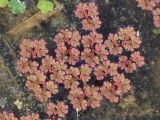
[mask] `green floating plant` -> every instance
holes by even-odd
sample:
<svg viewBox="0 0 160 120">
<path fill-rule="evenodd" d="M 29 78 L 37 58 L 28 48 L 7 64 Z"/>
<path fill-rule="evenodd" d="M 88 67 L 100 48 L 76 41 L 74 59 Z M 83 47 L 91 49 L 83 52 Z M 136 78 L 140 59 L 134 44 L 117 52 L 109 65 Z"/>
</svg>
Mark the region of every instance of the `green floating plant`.
<svg viewBox="0 0 160 120">
<path fill-rule="evenodd" d="M 26 8 L 25 4 L 22 2 L 18 0 L 10 0 L 9 4 L 8 5 L 8 6 L 14 15 L 15 14 L 24 13 L 24 12 Z"/>
<path fill-rule="evenodd" d="M 156 34 L 160 34 L 160 28 L 155 28 L 154 30 L 153 28 L 153 33 Z"/>
<path fill-rule="evenodd" d="M 51 2 L 47 0 L 39 0 L 38 3 L 37 7 L 40 9 L 43 14 L 49 13 L 48 12 L 53 10 L 54 8 L 54 4 Z"/>
<path fill-rule="evenodd" d="M 8 0 L 0 0 L 0 7 L 3 8 L 7 6 L 9 2 Z"/>
</svg>

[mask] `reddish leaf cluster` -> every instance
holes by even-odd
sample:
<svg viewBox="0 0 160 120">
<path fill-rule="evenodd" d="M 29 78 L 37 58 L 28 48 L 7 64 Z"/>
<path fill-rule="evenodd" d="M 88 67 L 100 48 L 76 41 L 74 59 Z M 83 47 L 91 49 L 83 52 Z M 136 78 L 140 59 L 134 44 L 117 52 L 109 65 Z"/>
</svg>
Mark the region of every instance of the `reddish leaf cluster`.
<svg viewBox="0 0 160 120">
<path fill-rule="evenodd" d="M 118 102 L 120 97 L 126 93 L 131 89 L 130 80 L 125 77 L 124 73 L 131 73 L 144 65 L 144 58 L 140 54 L 138 48 L 140 47 L 141 41 L 133 27 L 129 26 L 124 28 L 120 28 L 116 34 L 110 33 L 106 41 L 101 34 L 97 32 L 101 24 L 100 18 L 98 16 L 98 9 L 95 3 L 79 3 L 75 12 L 76 16 L 82 20 L 83 29 L 87 31 L 85 35 L 80 33 L 81 32 L 66 29 L 62 29 L 60 32 L 55 35 L 54 41 L 57 47 L 55 51 L 56 55 L 54 59 L 49 53 L 44 40 L 25 40 L 21 42 L 20 49 L 20 58 L 17 62 L 17 67 L 20 72 L 27 77 L 26 85 L 30 90 L 34 92 L 35 96 L 42 102 L 47 102 L 48 98 L 55 94 L 58 94 L 58 90 L 59 86 L 64 86 L 68 101 L 72 104 L 73 108 L 79 111 L 85 110 L 89 107 L 94 109 L 100 106 L 100 104 L 103 98 L 115 103 Z M 60 119 L 65 116 L 68 112 L 68 106 L 61 101 L 56 104 L 50 103 L 48 105 L 48 115 L 53 119 Z M 116 62 L 112 60 L 112 56 L 118 58 Z"/>
<path fill-rule="evenodd" d="M 30 114 L 26 116 L 22 116 L 21 115 L 20 120 L 40 120 L 39 115 L 40 114 L 33 113 L 31 114 Z"/>
<path fill-rule="evenodd" d="M 143 10 L 147 10 L 152 11 L 154 22 L 155 27 L 160 27 L 160 8 L 158 8 L 159 3 L 160 5 L 160 0 L 136 0 L 139 4 L 139 5 Z"/>
<path fill-rule="evenodd" d="M 145 64 L 144 61 L 144 57 L 140 56 L 140 52 L 138 51 L 133 53 L 132 53 L 130 58 L 129 58 L 125 56 L 120 56 L 119 59 L 119 63 L 118 64 L 121 69 L 125 70 L 126 73 L 131 73 L 138 68 L 143 66 Z"/>
<path fill-rule="evenodd" d="M 16 118 L 13 113 L 9 113 L 5 111 L 4 110 L 1 114 L 0 112 L 0 120 L 40 120 L 39 115 L 35 113 L 30 114 L 26 116 L 21 116 L 20 118 Z"/>
<path fill-rule="evenodd" d="M 0 120 L 18 120 L 14 115 L 13 113 L 9 113 L 5 111 L 4 110 L 1 114 L 0 112 Z"/>
<path fill-rule="evenodd" d="M 81 37 L 78 31 L 73 31 L 73 32 L 66 29 L 62 29 L 55 37 L 54 41 L 55 41 L 57 45 L 57 49 L 55 50 L 56 52 L 56 59 L 59 61 L 64 62 L 68 62 L 73 65 L 75 65 L 76 62 L 79 61 L 79 55 L 80 53 L 78 49 L 76 48 L 78 47 L 80 43 L 79 42 L 81 38 Z"/>
<path fill-rule="evenodd" d="M 154 24 L 155 26 L 160 28 L 160 8 L 157 8 L 152 11 L 154 20 Z"/>
<path fill-rule="evenodd" d="M 63 103 L 65 102 L 58 102 L 57 104 L 51 103 L 48 104 L 48 111 L 47 112 L 50 117 L 54 119 L 58 119 L 61 120 L 62 117 L 66 117 L 65 116 L 68 112 L 68 106 Z"/>
<path fill-rule="evenodd" d="M 99 15 L 98 10 L 98 9 L 95 3 L 79 3 L 77 6 L 77 10 L 75 11 L 75 15 L 81 19 L 82 19 L 82 25 L 84 30 L 92 30 L 90 31 L 96 30 L 96 29 L 101 27 L 101 22 L 98 16 Z"/>
<path fill-rule="evenodd" d="M 50 98 L 52 94 L 54 94 L 58 93 L 58 87 L 56 83 L 52 81 L 48 81 L 46 74 L 48 74 L 48 72 L 52 73 L 52 66 L 55 64 L 57 64 L 55 60 L 50 56 L 48 54 L 48 49 L 46 48 L 46 44 L 44 40 L 38 40 L 32 41 L 28 39 L 25 39 L 20 45 L 20 50 L 21 48 L 20 55 L 21 56 L 20 58 L 17 62 L 17 69 L 23 74 L 28 77 L 27 78 L 26 85 L 29 90 L 33 91 L 36 97 L 42 102 L 47 101 L 49 97 Z M 55 72 L 54 69 L 53 72 Z"/>
</svg>

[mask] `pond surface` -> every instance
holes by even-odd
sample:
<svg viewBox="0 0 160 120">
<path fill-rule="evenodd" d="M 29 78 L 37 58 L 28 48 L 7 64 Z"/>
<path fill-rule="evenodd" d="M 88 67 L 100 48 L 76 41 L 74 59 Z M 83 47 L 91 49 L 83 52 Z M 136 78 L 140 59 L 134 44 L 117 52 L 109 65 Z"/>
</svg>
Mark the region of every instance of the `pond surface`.
<svg viewBox="0 0 160 120">
<path fill-rule="evenodd" d="M 110 32 L 115 32 L 120 27 L 131 25 L 137 30 L 139 31 L 139 34 L 142 40 L 142 44 L 140 50 L 143 55 L 144 55 L 146 64 L 141 68 L 129 76 L 132 82 L 132 90 L 126 95 L 123 98 L 118 104 L 112 104 L 108 102 L 104 101 L 101 106 L 101 107 L 95 110 L 87 109 L 87 111 L 79 113 L 79 120 L 160 120 L 160 33 L 158 36 L 151 31 L 156 27 L 154 27 L 153 20 L 151 12 L 145 11 L 140 9 L 135 1 L 136 0 L 87 0 L 90 1 L 95 1 L 98 5 L 101 19 L 103 23 L 103 26 L 100 30 L 106 38 Z M 13 35 L 15 32 L 11 32 L 16 26 L 21 25 L 25 21 L 29 19 L 39 11 L 33 6 L 35 6 L 34 2 L 30 5 L 25 13 L 21 15 L 12 15 L 8 9 L 0 9 L 0 111 L 4 111 L 3 110 L 15 113 L 16 116 L 20 116 L 29 113 L 34 112 L 38 112 L 43 119 L 45 118 L 46 114 L 44 113 L 45 109 L 45 105 L 37 101 L 24 85 L 25 83 L 25 78 L 19 75 L 16 69 L 16 61 L 18 57 L 19 44 L 22 39 L 27 38 L 43 38 L 51 43 L 53 37 L 57 32 L 57 31 L 63 27 L 66 28 L 76 28 L 78 24 L 73 12 L 77 3 L 80 1 L 78 0 L 61 0 L 60 3 L 65 5 L 62 11 L 52 15 L 44 20 L 38 21 L 39 23 L 29 30 L 24 28 L 20 33 Z M 66 120 L 77 120 L 77 113 L 71 110 L 69 115 L 67 116 Z M 30 24 L 26 23 L 26 27 Z M 11 35 L 6 33 L 14 33 Z M 15 104 L 17 100 L 19 104 Z M 86 0 L 82 0 L 83 2 L 88 1 Z"/>
</svg>

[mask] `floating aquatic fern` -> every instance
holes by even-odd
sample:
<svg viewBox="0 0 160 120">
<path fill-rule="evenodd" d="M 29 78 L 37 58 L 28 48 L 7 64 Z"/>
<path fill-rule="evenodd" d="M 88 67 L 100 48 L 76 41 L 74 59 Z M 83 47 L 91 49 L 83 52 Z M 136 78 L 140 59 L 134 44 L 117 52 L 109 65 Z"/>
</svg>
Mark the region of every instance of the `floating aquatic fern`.
<svg viewBox="0 0 160 120">
<path fill-rule="evenodd" d="M 39 0 L 38 3 L 37 7 L 40 9 L 43 14 L 49 13 L 48 12 L 53 10 L 54 6 L 55 5 L 51 2 L 46 0 Z"/>
<path fill-rule="evenodd" d="M 0 7 L 3 8 L 7 6 L 9 2 L 8 0 L 0 0 Z"/>
<path fill-rule="evenodd" d="M 18 0 L 10 0 L 9 4 L 8 5 L 8 6 L 14 15 L 15 14 L 24 13 L 24 12 L 26 8 L 25 4 L 22 2 Z"/>
<path fill-rule="evenodd" d="M 24 13 L 26 9 L 26 7 L 25 3 L 20 1 L 21 0 L 9 0 L 11 1 L 7 0 L 0 0 L 0 7 L 3 8 L 7 6 L 8 6 L 11 11 L 13 14 L 17 14 Z M 53 2 L 46 0 L 38 0 L 38 4 L 37 5 L 38 9 L 40 9 L 40 11 L 44 14 L 48 13 L 48 12 L 53 10 L 55 5 L 54 4 Z"/>
<path fill-rule="evenodd" d="M 155 28 L 154 30 L 153 28 L 153 33 L 156 34 L 160 34 L 160 28 Z"/>
</svg>

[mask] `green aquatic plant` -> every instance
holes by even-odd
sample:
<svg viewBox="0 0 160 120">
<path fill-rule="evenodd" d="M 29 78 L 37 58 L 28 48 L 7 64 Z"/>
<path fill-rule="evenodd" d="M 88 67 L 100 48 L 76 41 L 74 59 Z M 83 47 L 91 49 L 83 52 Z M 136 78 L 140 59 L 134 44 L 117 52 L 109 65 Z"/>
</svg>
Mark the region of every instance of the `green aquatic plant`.
<svg viewBox="0 0 160 120">
<path fill-rule="evenodd" d="M 153 33 L 156 34 L 160 34 L 160 28 L 155 28 L 154 30 L 153 28 Z"/>
<path fill-rule="evenodd" d="M 9 0 L 11 1 L 7 0 L 0 0 L 0 8 L 3 8 L 8 6 L 11 11 L 13 14 L 17 14 L 24 13 L 26 9 L 26 4 L 25 6 L 24 2 L 22 2 L 19 0 Z M 46 0 L 38 0 L 38 4 L 37 5 L 38 9 L 40 9 L 40 11 L 44 14 L 48 13 L 48 12 L 53 10 L 55 6 L 53 2 Z"/>
<path fill-rule="evenodd" d="M 15 14 L 24 13 L 24 12 L 26 8 L 25 4 L 22 2 L 18 0 L 10 0 L 9 4 L 8 5 L 8 6 L 13 14 Z"/>
<path fill-rule="evenodd" d="M 54 6 L 55 5 L 51 2 L 47 0 L 39 0 L 37 6 L 41 11 L 43 14 L 49 13 L 48 12 L 53 10 Z"/>
<path fill-rule="evenodd" d="M 7 6 L 9 2 L 8 0 L 0 0 L 0 7 L 3 8 Z"/>
</svg>

